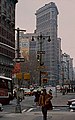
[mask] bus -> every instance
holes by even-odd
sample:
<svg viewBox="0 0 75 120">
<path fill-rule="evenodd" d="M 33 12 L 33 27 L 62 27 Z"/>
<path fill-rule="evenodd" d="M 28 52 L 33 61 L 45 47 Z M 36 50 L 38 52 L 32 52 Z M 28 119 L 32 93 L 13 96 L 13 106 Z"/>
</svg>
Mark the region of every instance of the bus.
<svg viewBox="0 0 75 120">
<path fill-rule="evenodd" d="M 9 104 L 10 100 L 14 99 L 13 98 L 13 92 L 12 79 L 4 76 L 0 76 L 0 102 L 2 105 L 7 104 Z"/>
</svg>

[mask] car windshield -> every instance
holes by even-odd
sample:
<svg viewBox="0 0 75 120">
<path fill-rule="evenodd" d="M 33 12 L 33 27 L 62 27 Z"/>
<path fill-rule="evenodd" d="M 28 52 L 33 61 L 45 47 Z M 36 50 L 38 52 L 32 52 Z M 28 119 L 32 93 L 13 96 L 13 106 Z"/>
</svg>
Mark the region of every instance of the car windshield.
<svg viewBox="0 0 75 120">
<path fill-rule="evenodd" d="M 75 106 L 75 102 L 71 104 L 73 105 L 71 106 Z"/>
<path fill-rule="evenodd" d="M 25 92 L 30 92 L 30 89 L 25 89 Z"/>
<path fill-rule="evenodd" d="M 72 106 L 75 106 L 75 104 L 72 104 Z"/>
</svg>

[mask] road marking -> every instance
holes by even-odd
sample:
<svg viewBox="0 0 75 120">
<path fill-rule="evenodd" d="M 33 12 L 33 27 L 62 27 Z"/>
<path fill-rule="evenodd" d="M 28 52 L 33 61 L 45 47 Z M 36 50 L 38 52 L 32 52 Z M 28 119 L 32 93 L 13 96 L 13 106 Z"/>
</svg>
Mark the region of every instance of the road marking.
<svg viewBox="0 0 75 120">
<path fill-rule="evenodd" d="M 30 112 L 34 110 L 36 110 L 36 108 L 31 108 L 27 110 L 27 109 L 22 110 L 22 113 L 26 112 Z M 54 107 L 53 111 L 60 111 L 60 109 L 55 109 Z"/>
<path fill-rule="evenodd" d="M 59 111 L 61 109 L 52 109 L 55 111 Z"/>
<path fill-rule="evenodd" d="M 26 109 L 25 109 L 21 111 L 23 112 L 22 113 L 26 111 Z"/>
<path fill-rule="evenodd" d="M 27 110 L 27 109 L 22 110 L 22 114 L 24 112 L 32 112 L 30 111 L 37 109 L 35 108 L 31 108 Z"/>
<path fill-rule="evenodd" d="M 34 108 L 29 108 L 31 109 L 27 110 L 27 112 L 31 112 Z"/>
</svg>

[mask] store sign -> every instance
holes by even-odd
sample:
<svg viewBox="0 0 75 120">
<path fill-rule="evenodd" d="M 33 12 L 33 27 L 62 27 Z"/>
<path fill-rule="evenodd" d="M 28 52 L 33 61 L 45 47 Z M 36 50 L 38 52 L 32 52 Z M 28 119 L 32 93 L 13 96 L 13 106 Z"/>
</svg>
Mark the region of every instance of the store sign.
<svg viewBox="0 0 75 120">
<path fill-rule="evenodd" d="M 25 81 L 26 80 L 30 80 L 30 73 L 25 73 L 24 76 Z"/>
<path fill-rule="evenodd" d="M 22 73 L 17 73 L 16 76 L 16 78 L 21 80 L 22 78 Z"/>
</svg>

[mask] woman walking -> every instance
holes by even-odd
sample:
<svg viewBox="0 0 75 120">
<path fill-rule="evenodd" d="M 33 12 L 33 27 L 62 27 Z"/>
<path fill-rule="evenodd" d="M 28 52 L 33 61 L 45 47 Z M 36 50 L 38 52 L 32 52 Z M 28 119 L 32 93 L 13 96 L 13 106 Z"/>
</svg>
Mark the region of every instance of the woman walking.
<svg viewBox="0 0 75 120">
<path fill-rule="evenodd" d="M 47 94 L 46 89 L 43 89 L 43 93 L 40 95 L 39 100 L 39 104 L 42 108 L 43 120 L 47 120 L 47 110 L 52 109 L 52 105 L 50 100 L 54 97 L 50 94 Z"/>
</svg>

